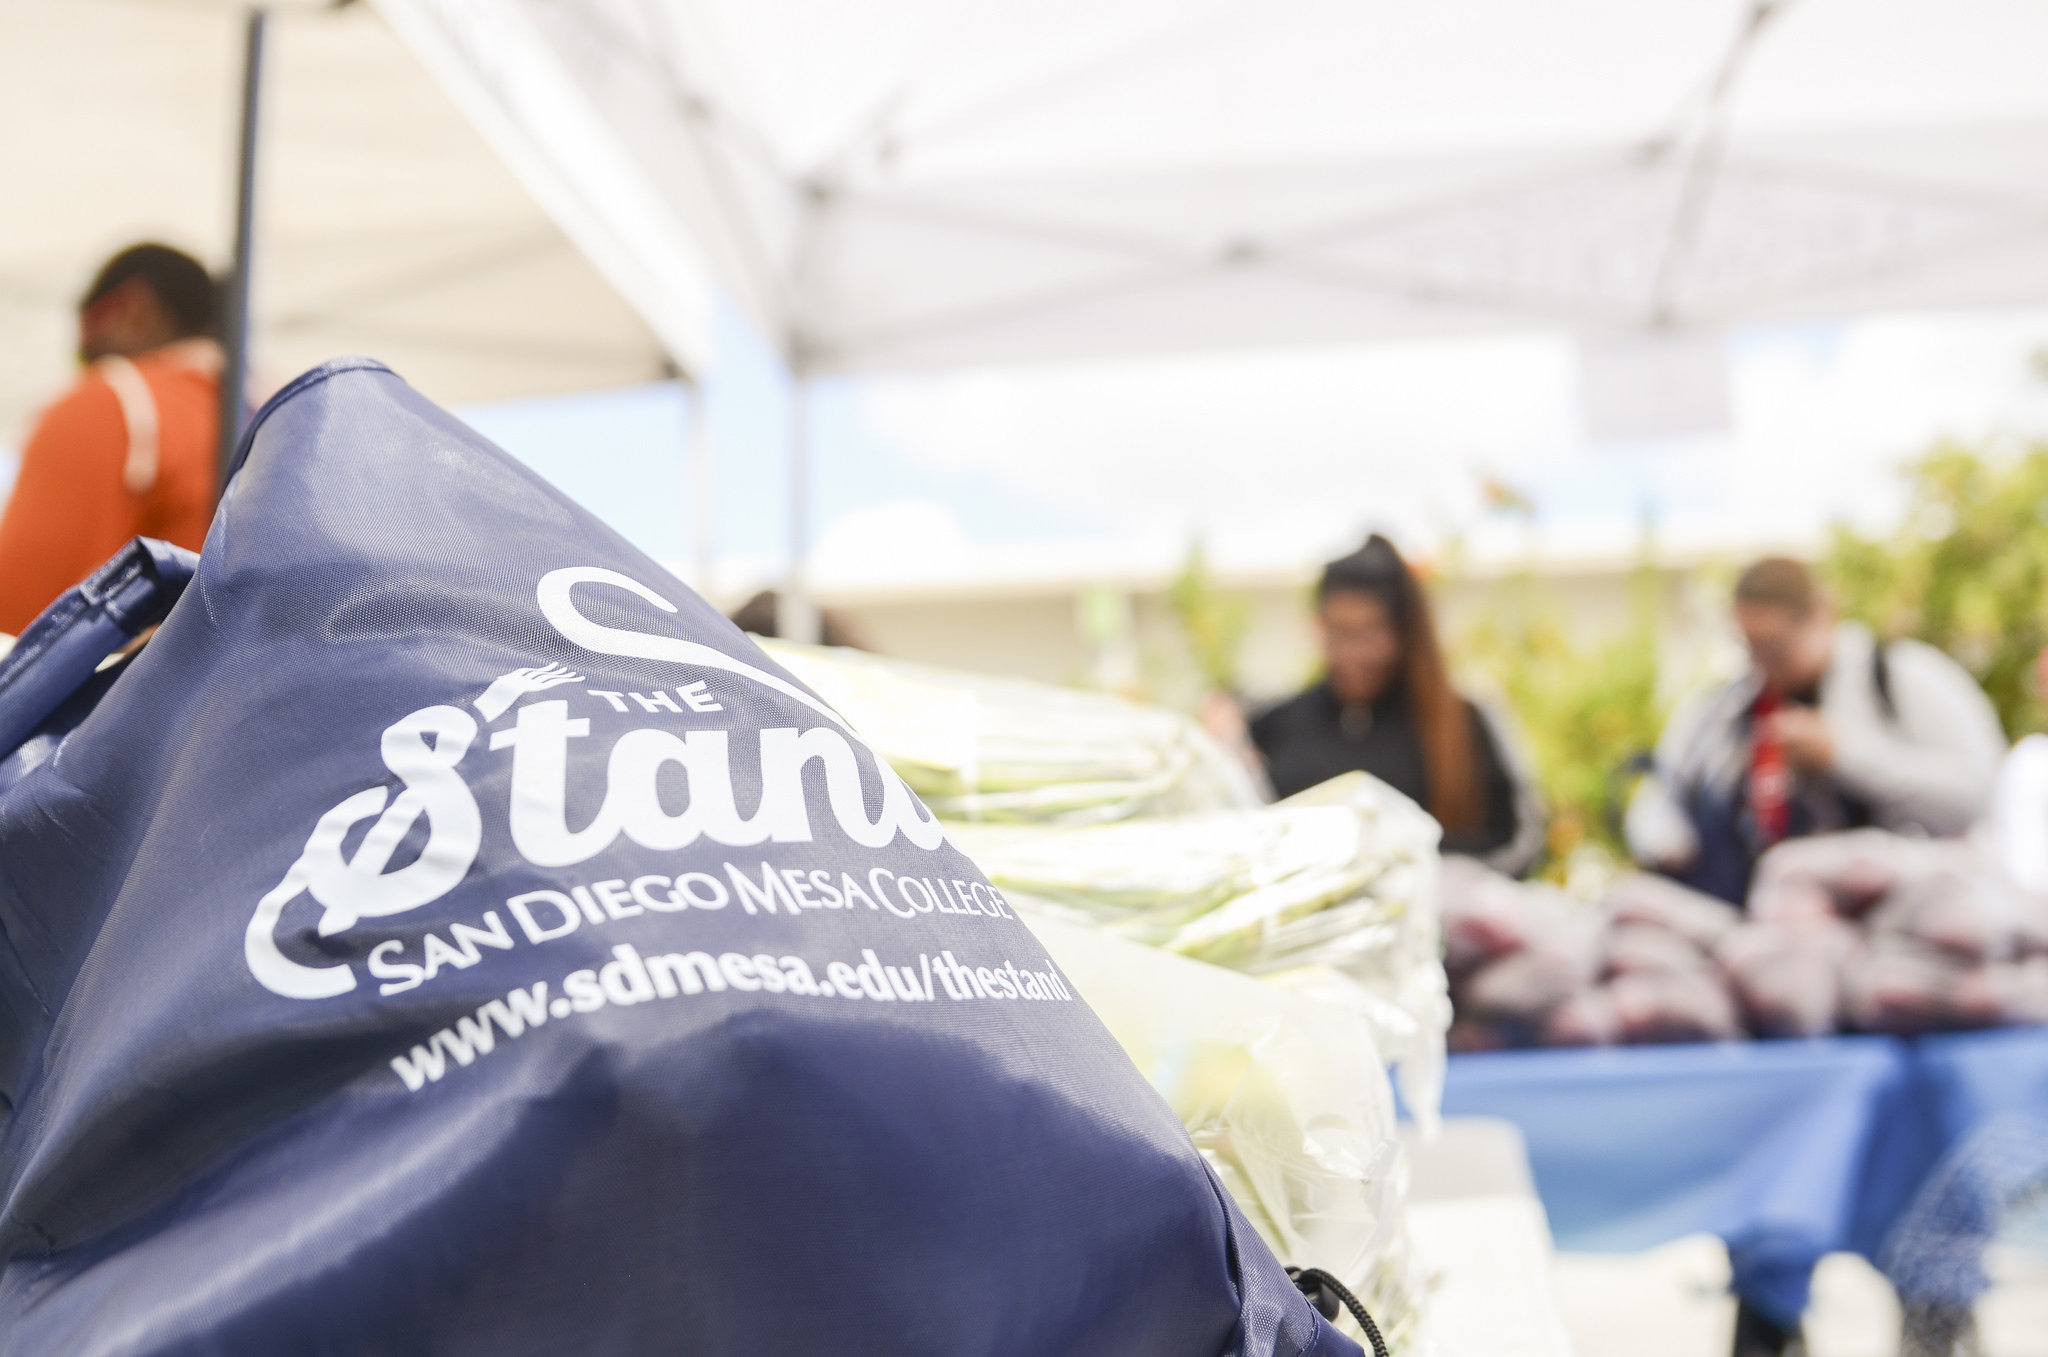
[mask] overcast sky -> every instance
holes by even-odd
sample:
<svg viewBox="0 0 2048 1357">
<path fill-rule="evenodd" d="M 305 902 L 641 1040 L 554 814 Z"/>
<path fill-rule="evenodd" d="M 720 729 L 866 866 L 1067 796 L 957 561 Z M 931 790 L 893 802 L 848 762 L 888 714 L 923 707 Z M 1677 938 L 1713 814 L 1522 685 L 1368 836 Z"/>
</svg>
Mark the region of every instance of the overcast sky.
<svg viewBox="0 0 2048 1357">
<path fill-rule="evenodd" d="M 1522 549 L 1523 527 L 1485 506 L 1480 487 L 1492 476 L 1530 498 L 1542 549 L 1564 554 L 1626 551 L 1647 514 L 1669 545 L 1727 547 L 1814 539 L 1835 519 L 1880 523 L 1897 510 L 1899 463 L 1937 437 L 2048 430 L 2048 385 L 2030 371 L 2028 356 L 2048 345 L 2048 311 L 1887 318 L 1736 333 L 1725 341 L 1731 426 L 1726 433 L 1594 446 L 1582 428 L 1580 351 L 1567 337 L 1547 336 L 1238 354 L 824 382 L 814 390 L 816 565 L 822 580 L 897 580 L 1159 566 L 1201 535 L 1221 564 L 1268 568 L 1313 562 L 1374 526 L 1425 552 L 1456 534 L 1483 553 Z M 685 565 L 694 557 L 684 460 L 687 413 L 675 388 L 660 387 L 468 409 L 465 415 L 659 558 Z M 728 583 L 772 576 L 787 553 L 787 386 L 773 357 L 736 318 L 724 318 L 707 399 L 714 458 L 715 550 Z"/>
</svg>

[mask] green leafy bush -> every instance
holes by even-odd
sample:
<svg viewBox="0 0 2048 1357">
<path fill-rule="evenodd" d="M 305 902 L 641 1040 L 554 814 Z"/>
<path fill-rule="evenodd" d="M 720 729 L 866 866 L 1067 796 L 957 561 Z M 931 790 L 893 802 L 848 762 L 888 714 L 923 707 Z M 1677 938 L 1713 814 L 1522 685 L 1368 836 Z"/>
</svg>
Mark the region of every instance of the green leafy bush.
<svg viewBox="0 0 2048 1357">
<path fill-rule="evenodd" d="M 1216 588 L 1201 541 L 1192 544 L 1183 567 L 1168 589 L 1166 601 L 1181 629 L 1196 670 L 1207 691 L 1232 692 L 1238 688 L 1239 656 L 1250 618 L 1250 605 L 1243 597 Z"/>
<path fill-rule="evenodd" d="M 1630 622 L 1619 633 L 1588 642 L 1576 640 L 1563 623 L 1557 605 L 1532 577 L 1506 584 L 1479 621 L 1452 638 L 1454 664 L 1461 672 L 1479 677 L 1503 695 L 1517 720 L 1551 812 L 1546 875 L 1558 876 L 1586 848 L 1620 856 L 1616 823 L 1627 785 L 1621 771 L 1634 756 L 1653 748 L 1668 711 L 1660 690 L 1657 571 L 1646 561 L 1634 571 Z"/>
<path fill-rule="evenodd" d="M 1991 698 L 2010 738 L 2043 728 L 2045 714 L 2029 680 L 2034 660 L 2048 640 L 2048 444 L 1971 446 L 1945 442 L 1908 468 L 1912 504 L 1900 529 L 1886 537 L 1865 537 L 1843 526 L 1834 529 L 1824 565 L 1848 616 L 1868 623 L 1881 637 L 1915 637 L 1946 651 L 1972 672 Z"/>
</svg>

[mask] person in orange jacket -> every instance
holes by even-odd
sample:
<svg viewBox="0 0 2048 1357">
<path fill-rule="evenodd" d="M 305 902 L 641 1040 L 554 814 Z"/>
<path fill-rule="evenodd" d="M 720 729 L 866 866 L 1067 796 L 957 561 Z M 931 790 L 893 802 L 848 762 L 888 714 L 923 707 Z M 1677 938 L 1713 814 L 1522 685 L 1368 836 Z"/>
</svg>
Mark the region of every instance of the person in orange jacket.
<svg viewBox="0 0 2048 1357">
<path fill-rule="evenodd" d="M 24 448 L 14 489 L 0 520 L 0 631 L 17 634 L 64 590 L 80 582 L 136 534 L 157 537 L 197 551 L 208 530 L 218 496 L 217 444 L 222 353 L 214 338 L 217 289 L 202 265 L 184 253 L 155 243 L 122 250 L 104 265 L 80 303 L 80 358 L 87 368 L 76 385 L 41 414 Z"/>
</svg>

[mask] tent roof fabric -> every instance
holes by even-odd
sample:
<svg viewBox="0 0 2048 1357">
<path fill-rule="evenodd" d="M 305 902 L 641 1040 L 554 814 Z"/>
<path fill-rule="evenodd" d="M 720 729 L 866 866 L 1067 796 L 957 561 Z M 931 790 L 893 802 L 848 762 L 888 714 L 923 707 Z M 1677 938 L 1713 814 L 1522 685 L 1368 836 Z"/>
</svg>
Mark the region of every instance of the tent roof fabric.
<svg viewBox="0 0 2048 1357">
<path fill-rule="evenodd" d="M 697 359 L 682 325 L 670 324 L 660 337 L 513 175 L 372 8 L 281 7 L 268 27 L 255 287 L 255 373 L 259 393 L 326 358 L 355 352 L 378 356 L 441 402 L 488 400 L 657 380 L 670 356 L 687 366 Z M 0 1 L 0 157 L 9 205 L 0 215 L 0 442 L 19 434 L 25 418 L 70 379 L 76 301 L 94 270 L 116 248 L 147 237 L 182 246 L 218 269 L 230 255 L 244 10 L 221 2 L 144 0 Z"/>
<path fill-rule="evenodd" d="M 545 70 L 547 98 L 575 110 L 587 164 L 558 142 L 547 167 L 615 228 L 644 242 L 687 234 L 722 282 L 801 371 L 850 371 L 1523 329 L 1686 329 L 1901 309 L 2048 301 L 2048 89 L 2037 60 L 2048 47 L 2048 8 L 2025 0 L 1554 0 L 1444 0 L 1426 6 L 1379 0 L 650 0 L 376 0 L 431 63 L 507 116 L 537 114 L 518 73 Z"/>
</svg>

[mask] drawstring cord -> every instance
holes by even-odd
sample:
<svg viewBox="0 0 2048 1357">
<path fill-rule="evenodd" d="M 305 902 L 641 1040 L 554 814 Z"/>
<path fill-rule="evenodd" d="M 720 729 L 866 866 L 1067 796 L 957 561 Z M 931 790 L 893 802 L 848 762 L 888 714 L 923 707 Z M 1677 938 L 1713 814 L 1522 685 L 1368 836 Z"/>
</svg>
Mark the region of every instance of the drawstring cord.
<svg viewBox="0 0 2048 1357">
<path fill-rule="evenodd" d="M 1297 1287 L 1326 1319 L 1336 1319 L 1338 1301 L 1351 1313 L 1369 1342 L 1376 1357 L 1388 1357 L 1388 1349 L 1374 1321 L 1356 1296 L 1334 1276 L 1321 1269 L 1287 1267 L 1287 1274 Z"/>
</svg>

